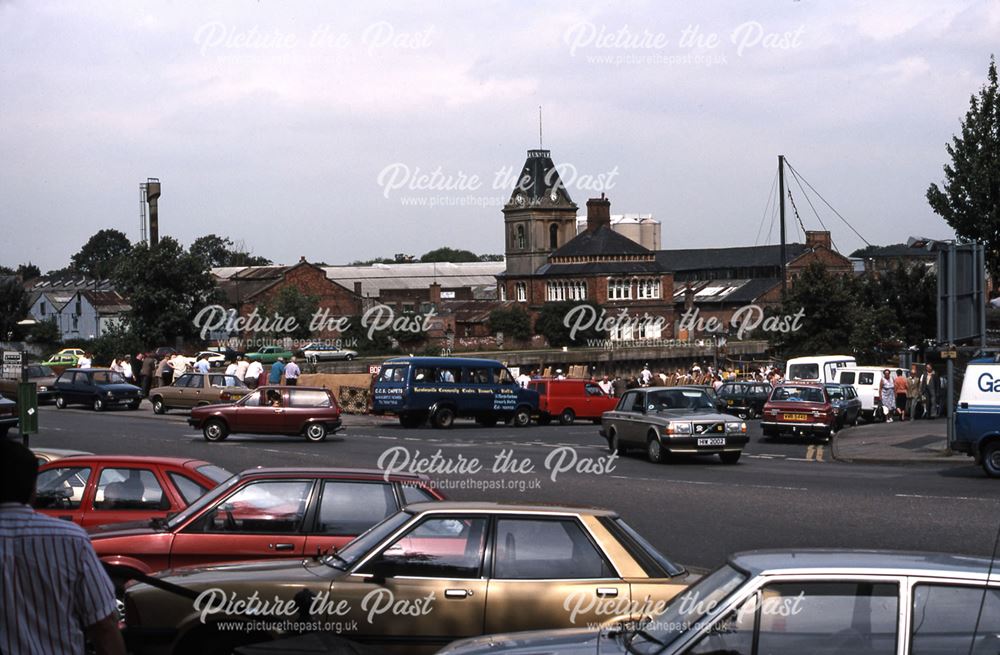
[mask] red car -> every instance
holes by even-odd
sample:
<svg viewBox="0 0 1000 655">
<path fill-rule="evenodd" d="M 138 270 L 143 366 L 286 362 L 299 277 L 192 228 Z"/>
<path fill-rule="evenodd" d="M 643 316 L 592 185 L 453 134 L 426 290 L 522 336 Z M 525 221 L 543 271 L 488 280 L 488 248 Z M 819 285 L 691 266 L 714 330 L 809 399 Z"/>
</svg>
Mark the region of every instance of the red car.
<svg viewBox="0 0 1000 655">
<path fill-rule="evenodd" d="M 764 437 L 776 437 L 783 433 L 817 436 L 828 439 L 836 432 L 837 422 L 837 410 L 832 403 L 826 388 L 822 384 L 801 382 L 781 384 L 775 387 L 763 408 L 761 424 Z"/>
<path fill-rule="evenodd" d="M 580 379 L 540 379 L 530 381 L 528 388 L 539 392 L 538 423 L 545 425 L 550 423 L 553 417 L 558 417 L 559 422 L 564 425 L 572 424 L 576 418 L 587 419 L 599 423 L 603 412 L 613 410 L 618 402 L 618 398 L 604 393 L 596 383 Z"/>
<path fill-rule="evenodd" d="M 55 460 L 40 466 L 37 481 L 37 492 L 33 507 L 44 514 L 72 521 L 85 527 L 129 521 L 147 521 L 181 511 L 208 491 L 232 476 L 230 472 L 204 461 L 180 458 L 91 455 L 76 455 Z"/>
<path fill-rule="evenodd" d="M 338 548 L 409 503 L 443 500 L 443 496 L 421 475 L 390 475 L 387 482 L 383 471 L 358 469 L 270 469 L 258 468 L 245 471 L 233 477 L 172 518 L 122 526 L 104 526 L 90 531 L 93 545 L 101 561 L 146 573 L 182 566 L 268 558 L 296 558 L 320 554 L 332 548 Z"/>
<path fill-rule="evenodd" d="M 201 429 L 206 440 L 215 442 L 224 440 L 232 433 L 303 435 L 308 441 L 317 442 L 325 440 L 328 433 L 333 433 L 341 428 L 340 411 L 332 394 L 328 389 L 292 386 L 270 386 L 257 389 L 233 404 L 196 407 L 192 409 L 188 424 L 197 429 Z"/>
</svg>

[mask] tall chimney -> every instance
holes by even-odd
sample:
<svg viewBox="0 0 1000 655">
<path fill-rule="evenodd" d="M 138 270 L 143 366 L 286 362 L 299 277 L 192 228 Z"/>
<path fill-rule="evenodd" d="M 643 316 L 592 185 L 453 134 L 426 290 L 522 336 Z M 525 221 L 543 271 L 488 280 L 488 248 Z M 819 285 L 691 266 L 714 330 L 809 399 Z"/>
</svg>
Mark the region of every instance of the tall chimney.
<svg viewBox="0 0 1000 655">
<path fill-rule="evenodd" d="M 149 243 L 150 247 L 155 247 L 158 243 L 158 199 L 161 194 L 161 188 L 158 178 L 148 178 L 146 188 L 147 201 L 149 208 Z"/>
<path fill-rule="evenodd" d="M 610 227 L 611 222 L 610 217 L 610 201 L 606 198 L 603 192 L 600 198 L 592 198 L 587 200 L 587 231 L 594 232 L 602 226 L 606 226 Z"/>
</svg>

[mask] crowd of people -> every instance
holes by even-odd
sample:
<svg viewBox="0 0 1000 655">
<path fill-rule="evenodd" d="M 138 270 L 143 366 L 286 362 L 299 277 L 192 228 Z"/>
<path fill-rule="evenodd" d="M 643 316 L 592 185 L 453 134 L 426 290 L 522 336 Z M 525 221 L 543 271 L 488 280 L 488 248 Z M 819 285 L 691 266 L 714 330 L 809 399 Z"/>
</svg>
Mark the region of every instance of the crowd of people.
<svg viewBox="0 0 1000 655">
<path fill-rule="evenodd" d="M 885 421 L 901 420 L 932 419 L 940 416 L 941 406 L 939 400 L 942 395 L 942 380 L 929 363 L 922 366 L 913 363 L 907 376 L 902 369 L 884 369 L 879 384 L 879 399 Z"/>
</svg>

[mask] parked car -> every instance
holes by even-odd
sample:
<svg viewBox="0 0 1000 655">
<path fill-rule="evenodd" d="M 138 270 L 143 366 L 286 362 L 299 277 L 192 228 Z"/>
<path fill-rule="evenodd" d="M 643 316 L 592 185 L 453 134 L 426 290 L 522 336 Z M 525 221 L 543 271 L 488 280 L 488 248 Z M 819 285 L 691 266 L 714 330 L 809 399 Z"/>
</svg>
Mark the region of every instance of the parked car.
<svg viewBox="0 0 1000 655">
<path fill-rule="evenodd" d="M 85 455 L 92 455 L 93 453 L 86 451 L 82 451 L 69 449 L 47 448 L 31 448 L 33 454 L 35 455 L 38 465 L 41 466 L 49 462 L 70 457 Z"/>
<path fill-rule="evenodd" d="M 127 383 L 122 375 L 109 369 L 91 368 L 87 369 L 69 368 L 59 375 L 54 386 L 57 394 L 55 402 L 57 408 L 62 409 L 72 404 L 88 405 L 97 411 L 116 406 L 127 406 L 131 411 L 140 407 L 142 390 L 137 386 Z"/>
<path fill-rule="evenodd" d="M 841 429 L 847 426 L 857 425 L 860 417 L 862 404 L 854 387 L 846 384 L 826 384 L 825 387 L 830 401 L 837 413 L 837 428 Z"/>
<path fill-rule="evenodd" d="M 607 440 L 610 451 L 624 456 L 630 448 L 642 448 L 651 462 L 663 463 L 668 455 L 681 454 L 699 455 L 716 453 L 724 464 L 736 464 L 748 439 L 747 424 L 729 415 L 719 413 L 712 399 L 701 388 L 680 386 L 632 389 L 625 392 L 614 410 L 603 414 L 600 434 Z"/>
<path fill-rule="evenodd" d="M 321 594 L 331 604 L 343 601 L 346 611 L 336 620 L 356 623 L 356 630 L 347 636 L 360 642 L 389 646 L 408 653 L 427 652 L 460 638 L 507 630 L 548 629 L 600 623 L 610 625 L 640 617 L 646 600 L 653 605 L 670 600 L 691 582 L 686 571 L 662 555 L 612 511 L 474 502 L 415 503 L 390 516 L 335 553 L 314 560 L 240 564 L 163 573 L 161 582 L 179 585 L 196 594 L 211 589 L 239 599 L 256 593 L 260 599 L 290 603 L 297 597 L 300 604 Z M 133 653 L 228 653 L 237 644 L 276 635 L 216 631 L 214 622 L 253 619 L 228 610 L 202 615 L 191 599 L 147 584 L 134 584 L 125 589 L 125 625 Z M 414 608 L 427 607 L 424 612 L 369 613 L 372 592 Z M 592 601 L 596 598 L 621 608 L 618 612 L 602 610 Z M 311 618 L 330 620 L 327 614 L 315 613 Z"/>
<path fill-rule="evenodd" d="M 37 482 L 37 491 L 33 506 L 42 513 L 74 522 L 85 527 L 127 521 L 146 521 L 165 518 L 168 514 L 178 512 L 231 476 L 228 471 L 204 461 L 193 459 L 134 456 L 80 455 L 53 460 L 40 467 Z"/>
<path fill-rule="evenodd" d="M 1000 648 L 1000 582 L 994 573 L 991 584 L 985 583 L 993 567 L 988 559 L 938 554 L 866 551 L 786 551 L 742 552 L 731 557 L 728 563 L 674 598 L 657 616 L 615 632 L 583 629 L 495 635 L 456 642 L 439 652 L 443 655 L 482 655 L 544 653 L 551 655 L 654 653 L 665 655 L 764 655 L 861 655 L 996 653 Z"/>
<path fill-rule="evenodd" d="M 227 376 L 221 373 L 186 373 L 169 385 L 157 387 L 151 390 L 149 398 L 155 414 L 164 414 L 170 409 L 190 409 L 197 406 L 234 402 L 245 396 L 250 391 L 243 381 L 234 376 Z"/>
<path fill-rule="evenodd" d="M 603 413 L 612 409 L 617 405 L 618 398 L 604 393 L 596 383 L 580 379 L 541 379 L 529 381 L 528 388 L 539 394 L 537 422 L 545 426 L 550 423 L 553 417 L 557 417 L 561 425 L 570 425 L 578 418 L 592 420 L 599 423 Z"/>
<path fill-rule="evenodd" d="M 41 363 L 42 366 L 51 367 L 67 368 L 76 366 L 80 356 L 69 354 L 65 355 L 55 354 Z"/>
<path fill-rule="evenodd" d="M 203 357 L 206 357 L 210 367 L 217 368 L 224 366 L 227 360 L 224 354 L 214 351 L 200 351 L 194 356 L 195 361 Z"/>
<path fill-rule="evenodd" d="M 775 387 L 764 409 L 761 425 L 764 437 L 777 437 L 783 434 L 817 436 L 829 440 L 838 430 L 838 410 L 831 402 L 826 387 L 821 383 L 783 383 Z"/>
<path fill-rule="evenodd" d="M 894 383 L 897 367 L 864 367 L 855 366 L 838 369 L 836 382 L 853 386 L 861 403 L 861 416 L 870 421 L 874 419 L 877 408 L 881 406 L 880 383 L 883 377 L 883 371 L 887 368 L 892 372 L 890 378 Z M 909 377 L 909 371 L 901 368 L 904 377 Z"/>
<path fill-rule="evenodd" d="M 297 350 L 296 354 L 305 358 L 307 362 L 315 363 L 321 361 L 333 361 L 340 360 L 349 361 L 358 356 L 357 352 L 352 350 L 340 348 L 336 346 L 319 343 L 309 343 Z"/>
<path fill-rule="evenodd" d="M 70 355 L 80 357 L 85 355 L 85 351 L 80 348 L 65 348 L 60 350 L 55 354 L 60 355 Z"/>
<path fill-rule="evenodd" d="M 251 361 L 256 360 L 264 364 L 273 364 L 280 358 L 288 360 L 293 356 L 293 352 L 278 346 L 264 346 L 255 351 L 246 354 L 246 358 Z"/>
<path fill-rule="evenodd" d="M 36 392 L 39 403 L 52 402 L 56 394 L 54 387 L 57 376 L 49 366 L 34 364 L 25 367 L 28 382 L 34 382 L 36 386 Z M 12 399 L 16 399 L 18 386 L 20 379 L 0 379 L 0 395 Z"/>
<path fill-rule="evenodd" d="M 794 381 L 837 382 L 837 374 L 840 368 L 857 366 L 855 357 L 843 355 L 830 355 L 828 356 L 814 356 L 794 358 L 787 360 L 784 379 L 790 382 Z"/>
<path fill-rule="evenodd" d="M 245 471 L 229 479 L 179 513 L 165 520 L 152 520 L 142 524 L 108 525 L 91 531 L 92 544 L 102 561 L 142 573 L 149 573 L 169 568 L 256 559 L 298 558 L 314 556 L 343 547 L 355 537 L 408 504 L 440 500 L 444 497 L 431 486 L 426 476 L 392 475 L 385 479 L 385 471 L 354 469 L 273 469 L 258 468 Z"/>
<path fill-rule="evenodd" d="M 206 405 L 192 408 L 188 424 L 197 429 L 201 429 L 206 440 L 215 442 L 224 440 L 232 433 L 290 435 L 303 435 L 308 441 L 317 442 L 325 440 L 329 433 L 334 433 L 341 429 L 340 411 L 332 394 L 328 389 L 322 388 L 291 386 L 267 386 L 253 391 L 235 403 L 224 405 Z"/>
<path fill-rule="evenodd" d="M 1000 478 L 1000 422 L 998 418 L 1000 411 L 1000 357 L 985 357 L 972 360 L 966 369 L 955 415 L 955 439 L 949 446 L 951 450 L 973 456 L 991 478 Z"/>
<path fill-rule="evenodd" d="M 402 426 L 408 428 L 417 427 L 429 420 L 434 428 L 449 429 L 457 417 L 472 417 L 481 425 L 489 427 L 500 421 L 508 421 L 516 428 L 530 425 L 531 416 L 538 411 L 539 398 L 537 391 L 521 388 L 505 365 L 495 360 L 450 357 L 404 357 L 389 359 L 383 364 L 374 387 L 373 410 L 375 414 L 392 413 L 398 416 Z"/>
<path fill-rule="evenodd" d="M 17 403 L 6 398 L 0 397 L 0 438 L 5 437 L 11 428 L 16 428 L 19 424 L 19 416 L 17 407 Z"/>
<path fill-rule="evenodd" d="M 725 405 L 723 411 L 743 419 L 752 419 L 761 416 L 763 409 L 772 389 L 771 385 L 765 382 L 741 381 L 723 383 L 718 392 L 719 396 Z"/>
</svg>

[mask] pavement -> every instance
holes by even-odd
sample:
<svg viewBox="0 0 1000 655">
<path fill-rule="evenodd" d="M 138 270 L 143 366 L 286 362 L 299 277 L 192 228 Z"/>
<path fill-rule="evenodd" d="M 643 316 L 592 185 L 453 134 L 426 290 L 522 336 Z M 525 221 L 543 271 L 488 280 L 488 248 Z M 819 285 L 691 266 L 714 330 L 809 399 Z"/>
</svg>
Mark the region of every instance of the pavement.
<svg viewBox="0 0 1000 655">
<path fill-rule="evenodd" d="M 972 460 L 965 455 L 950 452 L 947 447 L 947 419 L 942 418 L 930 420 L 902 421 L 897 420 L 890 423 L 870 423 L 844 429 L 833 438 L 832 453 L 835 460 L 854 463 L 901 464 L 969 465 Z"/>
</svg>

